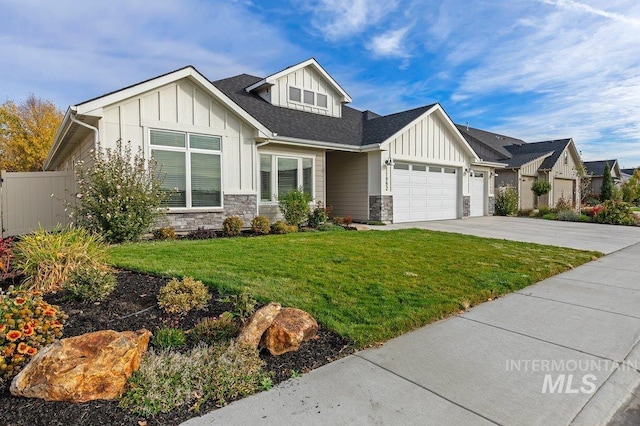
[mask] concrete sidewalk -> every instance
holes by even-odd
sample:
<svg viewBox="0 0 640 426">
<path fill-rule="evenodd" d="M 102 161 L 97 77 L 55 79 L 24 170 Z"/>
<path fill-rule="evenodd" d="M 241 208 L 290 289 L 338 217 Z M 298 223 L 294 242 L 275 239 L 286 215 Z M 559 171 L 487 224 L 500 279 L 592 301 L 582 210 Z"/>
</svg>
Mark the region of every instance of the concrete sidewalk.
<svg viewBox="0 0 640 426">
<path fill-rule="evenodd" d="M 284 383 L 267 392 L 262 392 L 183 424 L 192 426 L 211 425 L 278 424 L 324 425 L 381 424 L 424 424 L 587 425 L 606 424 L 640 386 L 640 242 L 622 250 L 499 299 L 478 306 L 463 314 L 435 323 L 394 339 L 379 348 L 365 350 Z"/>
</svg>

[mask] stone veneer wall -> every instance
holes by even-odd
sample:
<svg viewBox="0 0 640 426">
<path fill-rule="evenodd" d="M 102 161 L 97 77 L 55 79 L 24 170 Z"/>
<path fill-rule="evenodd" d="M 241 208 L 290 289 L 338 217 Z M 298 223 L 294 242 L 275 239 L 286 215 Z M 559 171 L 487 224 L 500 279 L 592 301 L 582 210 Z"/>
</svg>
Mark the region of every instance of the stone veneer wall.
<svg viewBox="0 0 640 426">
<path fill-rule="evenodd" d="M 257 195 L 224 195 L 224 210 L 212 212 L 196 212 L 174 213 L 167 213 L 166 217 L 163 221 L 163 226 L 168 226 L 172 227 L 177 231 L 188 231 L 203 227 L 209 229 L 222 229 L 222 224 L 225 218 L 234 215 L 241 217 L 243 219 L 245 228 L 250 226 L 250 222 L 257 214 Z"/>
<path fill-rule="evenodd" d="M 369 220 L 376 221 L 389 222 L 393 222 L 393 196 L 389 195 L 384 196 L 382 195 L 376 195 L 372 196 L 369 196 Z"/>
<path fill-rule="evenodd" d="M 495 197 L 493 196 L 489 196 L 488 199 L 488 215 L 492 216 L 493 215 L 495 214 Z"/>
<path fill-rule="evenodd" d="M 470 215 L 470 211 L 471 205 L 470 201 L 470 196 L 463 196 L 463 217 L 469 217 Z"/>
</svg>

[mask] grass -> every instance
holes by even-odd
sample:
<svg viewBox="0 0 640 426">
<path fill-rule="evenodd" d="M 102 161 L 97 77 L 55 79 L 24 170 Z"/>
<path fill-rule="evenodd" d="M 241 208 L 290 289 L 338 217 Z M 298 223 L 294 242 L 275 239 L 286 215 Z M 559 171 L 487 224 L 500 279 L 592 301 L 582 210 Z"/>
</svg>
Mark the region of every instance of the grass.
<svg viewBox="0 0 640 426">
<path fill-rule="evenodd" d="M 376 344 L 494 297 L 513 291 L 591 260 L 600 253 L 439 232 L 412 229 L 408 230 L 331 233 L 303 233 L 251 238 L 220 239 L 197 241 L 174 241 L 130 244 L 113 247 L 110 252 L 111 262 L 118 267 L 149 273 L 176 276 L 191 276 L 217 288 L 222 293 L 249 293 L 262 302 L 275 301 L 310 312 L 323 325 L 351 339 L 361 346 Z"/>
</svg>

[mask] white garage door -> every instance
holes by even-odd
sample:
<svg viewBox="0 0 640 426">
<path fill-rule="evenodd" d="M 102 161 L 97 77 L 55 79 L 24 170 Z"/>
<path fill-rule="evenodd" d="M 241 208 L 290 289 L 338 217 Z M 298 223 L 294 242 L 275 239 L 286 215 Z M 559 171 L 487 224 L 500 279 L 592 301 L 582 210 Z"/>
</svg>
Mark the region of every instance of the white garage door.
<svg viewBox="0 0 640 426">
<path fill-rule="evenodd" d="M 458 186 L 458 172 L 455 168 L 399 163 L 394 166 L 392 179 L 393 191 L 393 221 L 397 223 L 404 222 L 445 219 L 453 219 L 457 217 Z"/>
<path fill-rule="evenodd" d="M 470 179 L 470 216 L 483 216 L 484 214 L 485 187 L 484 172 L 474 172 Z"/>
</svg>

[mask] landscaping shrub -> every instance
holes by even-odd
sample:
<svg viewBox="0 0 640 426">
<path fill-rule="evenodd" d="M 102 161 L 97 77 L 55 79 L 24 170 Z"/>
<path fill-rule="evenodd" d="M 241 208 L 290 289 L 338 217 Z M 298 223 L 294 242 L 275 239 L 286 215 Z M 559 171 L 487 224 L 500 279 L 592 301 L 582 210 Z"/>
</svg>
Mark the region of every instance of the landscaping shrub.
<svg viewBox="0 0 640 426">
<path fill-rule="evenodd" d="M 546 220 L 557 220 L 558 216 L 557 213 L 550 212 L 550 213 L 543 214 L 541 217 Z"/>
<path fill-rule="evenodd" d="M 517 211 L 517 216 L 522 217 L 536 217 L 537 213 L 537 211 L 532 209 L 521 209 Z"/>
<path fill-rule="evenodd" d="M 270 226 L 269 219 L 264 216 L 255 216 L 251 221 L 251 229 L 254 234 L 259 235 L 264 235 L 268 234 L 270 230 Z"/>
<path fill-rule="evenodd" d="M 185 277 L 183 280 L 173 279 L 160 289 L 158 296 L 158 305 L 168 313 L 185 314 L 193 309 L 204 309 L 211 297 L 205 285 L 200 281 L 196 280 L 191 277 Z"/>
<path fill-rule="evenodd" d="M 344 224 L 344 219 L 343 217 L 335 216 L 332 218 L 332 222 L 336 225 L 338 225 L 340 226 Z"/>
<path fill-rule="evenodd" d="M 353 220 L 352 216 L 348 215 L 344 217 L 344 224 L 349 227 L 350 226 L 353 224 Z"/>
<path fill-rule="evenodd" d="M 162 203 L 169 195 L 160 188 L 163 180 L 156 168 L 155 161 L 146 161 L 141 148 L 133 157 L 130 144 L 124 146 L 118 139 L 115 149 L 98 147 L 93 154 L 92 165 L 87 168 L 82 161 L 76 164 L 78 188 L 76 204 L 72 206 L 79 225 L 99 231 L 109 243 L 118 243 L 138 240 L 164 212 L 160 208 Z"/>
<path fill-rule="evenodd" d="M 613 200 L 613 190 L 614 186 L 612 178 L 609 164 L 607 163 L 604 168 L 603 177 L 601 188 L 600 199 L 603 201 Z"/>
<path fill-rule="evenodd" d="M 170 227 L 162 227 L 160 228 L 155 229 L 152 231 L 153 239 L 156 240 L 160 241 L 165 240 L 175 240 L 177 237 L 174 228 Z"/>
<path fill-rule="evenodd" d="M 280 220 L 271 225 L 271 233 L 276 234 L 286 234 L 296 232 L 298 232 L 298 226 L 296 225 L 290 225 Z"/>
<path fill-rule="evenodd" d="M 41 348 L 51 343 L 62 336 L 63 325 L 67 318 L 66 314 L 57 307 L 46 303 L 39 292 L 35 292 L 9 287 L 6 292 L 0 291 L 0 386 L 4 386 L 4 382 L 8 381 L 22 369 Z"/>
<path fill-rule="evenodd" d="M 223 222 L 223 235 L 230 237 L 240 235 L 242 227 L 244 223 L 240 217 L 236 216 L 231 216 L 226 218 Z"/>
<path fill-rule="evenodd" d="M 152 343 L 154 347 L 160 349 L 160 350 L 177 349 L 186 345 L 186 336 L 185 332 L 181 329 L 177 328 L 160 328 L 153 334 Z"/>
<path fill-rule="evenodd" d="M 569 211 L 573 211 L 574 207 L 571 201 L 562 197 L 561 196 L 556 203 L 555 210 L 556 212 Z"/>
<path fill-rule="evenodd" d="M 184 354 L 175 351 L 155 352 L 152 348 L 144 357 L 139 370 L 133 374 L 129 380 L 129 388 L 120 401 L 120 405 L 139 415 L 148 416 L 169 412 L 174 409 L 183 407 L 197 412 L 201 404 L 212 399 L 217 406 L 222 406 L 231 400 L 254 393 L 269 383 L 269 377 L 263 369 L 264 364 L 258 355 L 257 350 L 247 346 L 237 346 L 234 342 L 213 346 L 199 346 Z"/>
<path fill-rule="evenodd" d="M 25 283 L 29 288 L 41 291 L 46 293 L 61 290 L 63 283 L 69 280 L 73 272 L 82 267 L 102 271 L 109 270 L 106 261 L 108 247 L 100 236 L 92 233 L 85 229 L 72 227 L 63 228 L 58 226 L 51 233 L 40 228 L 35 234 L 26 236 L 14 246 L 15 267 L 23 272 L 26 277 Z"/>
<path fill-rule="evenodd" d="M 189 332 L 189 339 L 194 344 L 203 343 L 207 345 L 210 345 L 232 339 L 236 337 L 239 331 L 238 325 L 233 321 L 234 315 L 229 312 L 225 312 L 218 317 L 206 317 L 201 319 Z"/>
<path fill-rule="evenodd" d="M 562 221 L 567 221 L 576 222 L 581 221 L 580 216 L 581 218 L 581 215 L 575 211 L 571 210 L 560 210 L 557 214 L 557 220 Z"/>
<path fill-rule="evenodd" d="M 216 238 L 218 233 L 213 229 L 206 229 L 203 227 L 199 227 L 197 230 L 191 231 L 185 237 L 190 240 L 200 240 Z"/>
<path fill-rule="evenodd" d="M 72 272 L 69 280 L 63 283 L 63 291 L 75 299 L 93 302 L 102 301 L 115 289 L 116 283 L 116 278 L 110 269 L 96 269 L 83 266 Z"/>
<path fill-rule="evenodd" d="M 236 294 L 230 295 L 220 299 L 219 301 L 232 304 L 233 307 L 231 313 L 234 316 L 240 318 L 244 322 L 256 309 L 258 302 L 252 298 L 250 294 L 246 293 L 242 293 L 239 295 Z"/>
<path fill-rule="evenodd" d="M 538 197 L 546 194 L 550 192 L 551 188 L 551 186 L 550 182 L 546 181 L 539 180 L 535 180 L 531 187 L 531 189 L 536 196 Z"/>
<path fill-rule="evenodd" d="M 317 230 L 319 231 L 326 232 L 338 232 L 345 231 L 345 227 L 329 223 L 325 223 L 325 224 L 318 226 Z"/>
<path fill-rule="evenodd" d="M 11 263 L 13 256 L 13 251 L 12 249 L 13 243 L 11 238 L 0 238 L 0 280 L 5 275 L 9 273 L 11 269 Z"/>
<path fill-rule="evenodd" d="M 548 206 L 542 206 L 538 209 L 538 213 L 540 217 L 541 217 L 549 213 L 551 213 L 553 212 L 551 208 Z"/>
<path fill-rule="evenodd" d="M 518 206 L 518 195 L 516 189 L 510 186 L 499 187 L 495 195 L 495 214 L 501 216 L 513 215 L 516 211 Z"/>
<path fill-rule="evenodd" d="M 320 200 L 314 209 L 309 213 L 307 222 L 310 227 L 314 228 L 318 228 L 318 226 L 325 224 L 329 218 L 329 209 L 325 208 Z"/>
<path fill-rule="evenodd" d="M 632 205 L 628 203 L 620 201 L 608 200 L 602 203 L 602 210 L 597 213 L 594 217 L 594 220 L 599 223 L 613 224 L 618 225 L 636 225 L 636 219 L 632 209 Z"/>
<path fill-rule="evenodd" d="M 310 212 L 309 204 L 312 200 L 311 195 L 299 189 L 289 192 L 278 198 L 279 209 L 282 213 L 287 224 L 299 226 L 306 221 Z"/>
</svg>

